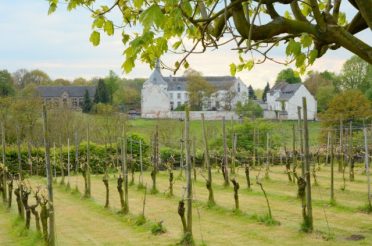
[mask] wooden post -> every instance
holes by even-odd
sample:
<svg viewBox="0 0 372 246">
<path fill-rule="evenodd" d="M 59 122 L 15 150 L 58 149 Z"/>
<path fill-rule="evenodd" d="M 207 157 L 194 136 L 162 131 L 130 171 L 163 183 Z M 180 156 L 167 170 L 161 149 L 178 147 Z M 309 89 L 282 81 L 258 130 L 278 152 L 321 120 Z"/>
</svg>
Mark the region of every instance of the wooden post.
<svg viewBox="0 0 372 246">
<path fill-rule="evenodd" d="M 226 127 L 225 118 L 224 116 L 222 120 L 223 136 L 223 143 L 224 153 L 223 160 L 222 171 L 224 180 L 224 184 L 225 186 L 229 186 L 228 169 L 228 163 L 227 148 L 226 131 Z"/>
<path fill-rule="evenodd" d="M 304 151 L 303 136 L 303 132 L 301 116 L 301 107 L 299 106 L 297 107 L 298 115 L 298 125 L 300 141 L 300 147 L 301 171 L 301 175 L 304 179 L 305 175 L 305 169 L 303 157 Z"/>
<path fill-rule="evenodd" d="M 182 176 L 183 172 L 184 165 L 183 162 L 183 148 L 184 150 L 183 143 L 184 141 L 183 134 L 182 132 L 182 138 L 180 140 L 180 176 Z"/>
<path fill-rule="evenodd" d="M 235 166 L 236 152 L 237 138 L 237 134 L 235 133 L 233 133 L 232 151 L 231 158 L 231 174 L 235 174 Z"/>
<path fill-rule="evenodd" d="M 194 181 L 198 180 L 197 179 L 196 166 L 196 139 L 197 138 L 193 137 L 192 145 L 193 149 L 193 152 L 192 167 L 194 175 Z"/>
<path fill-rule="evenodd" d="M 55 180 L 57 176 L 56 173 L 56 145 L 54 141 L 53 144 L 53 162 L 54 174 L 54 178 Z"/>
<path fill-rule="evenodd" d="M 43 118 L 44 134 L 45 156 L 46 165 L 47 185 L 48 192 L 49 210 L 49 232 L 48 245 L 50 246 L 54 246 L 55 244 L 55 219 L 54 206 L 53 193 L 52 174 L 50 162 L 50 151 L 49 138 L 49 134 L 47 120 L 47 112 L 46 107 L 47 106 L 43 105 Z"/>
<path fill-rule="evenodd" d="M 330 133 L 328 130 L 327 137 L 326 154 L 326 157 L 325 164 L 328 164 L 329 163 L 329 159 L 330 151 L 329 152 L 330 146 Z"/>
<path fill-rule="evenodd" d="M 303 106 L 304 126 L 304 157 L 306 184 L 306 198 L 307 218 L 309 232 L 313 230 L 313 225 L 312 208 L 311 187 L 310 169 L 309 150 L 309 136 L 308 132 L 307 111 L 307 105 L 306 98 L 304 97 L 302 98 L 303 102 Z"/>
<path fill-rule="evenodd" d="M 203 113 L 201 114 L 202 124 L 203 136 L 205 148 L 205 164 L 207 168 L 208 176 L 206 184 L 209 194 L 208 202 L 210 205 L 214 205 L 215 204 L 213 191 L 212 184 L 212 173 L 211 169 L 209 151 L 208 142 L 205 125 L 204 115 Z"/>
<path fill-rule="evenodd" d="M 352 125 L 352 121 L 350 121 L 349 128 L 349 161 L 349 179 L 351 182 L 354 181 L 354 174 L 353 151 L 353 136 Z"/>
<path fill-rule="evenodd" d="M 68 178 L 67 183 L 69 186 L 70 182 L 70 140 L 68 137 L 67 142 L 68 155 L 67 158 L 68 156 L 67 166 L 67 170 Z"/>
<path fill-rule="evenodd" d="M 253 155 L 253 159 L 252 161 L 253 165 L 253 169 L 256 165 L 256 157 L 257 159 L 256 152 L 256 128 L 254 128 L 253 131 L 253 151 L 252 149 Z"/>
<path fill-rule="evenodd" d="M 293 168 L 293 180 L 291 181 L 295 182 L 298 178 L 297 171 L 297 159 L 296 142 L 296 131 L 295 124 L 293 124 L 292 127 L 292 132 L 293 136 L 292 143 L 292 150 Z M 288 159 L 287 156 L 287 152 L 286 155 L 286 159 Z"/>
<path fill-rule="evenodd" d="M 125 126 L 123 126 L 123 130 L 122 147 L 122 175 L 124 179 L 124 204 L 123 213 L 126 214 L 129 212 L 128 195 L 128 175 L 127 156 L 127 138 L 125 128 Z"/>
<path fill-rule="evenodd" d="M 142 141 L 140 138 L 139 143 L 139 153 L 140 151 L 139 155 L 140 153 L 139 159 L 140 157 L 140 173 L 139 182 L 141 186 L 143 183 L 143 163 L 142 148 Z"/>
<path fill-rule="evenodd" d="M 88 122 L 87 129 L 87 154 L 86 171 L 86 185 L 85 196 L 88 198 L 90 198 L 91 194 L 91 190 L 90 173 L 90 127 Z"/>
<path fill-rule="evenodd" d="M 343 162 L 344 158 L 343 149 L 343 121 L 341 117 L 340 122 L 340 133 L 339 150 L 339 154 L 338 171 L 341 172 L 342 172 L 343 168 Z"/>
<path fill-rule="evenodd" d="M 25 214 L 23 202 L 22 196 L 23 198 L 23 187 L 22 182 L 23 178 L 22 171 L 22 164 L 21 149 L 20 134 L 18 125 L 16 125 L 16 133 L 17 151 L 18 160 L 19 178 L 19 187 L 21 207 L 20 208 L 20 215 L 23 220 L 25 218 Z"/>
<path fill-rule="evenodd" d="M 372 209 L 371 194 L 370 176 L 369 165 L 369 151 L 367 137 L 367 128 L 365 128 L 363 129 L 364 137 L 365 155 L 365 165 L 367 180 L 367 189 L 368 201 L 369 209 Z"/>
<path fill-rule="evenodd" d="M 1 127 L 1 133 L 2 151 L 2 162 L 4 166 L 3 169 L 3 178 L 2 182 L 3 190 L 3 200 L 4 204 L 6 203 L 7 199 L 7 175 L 6 158 L 6 146 L 5 133 L 5 129 L 4 122 L 2 122 Z"/>
<path fill-rule="evenodd" d="M 331 137 L 331 135 L 329 131 L 328 133 L 328 144 L 330 144 L 331 152 L 330 156 L 331 172 L 331 188 L 330 192 L 331 202 L 332 204 L 335 200 L 334 195 L 334 141 Z"/>
<path fill-rule="evenodd" d="M 79 168 L 79 148 L 78 137 L 78 133 L 76 129 L 75 131 L 75 176 L 78 172 Z"/>
<path fill-rule="evenodd" d="M 28 158 L 28 162 L 30 169 L 30 174 L 32 177 L 33 171 L 32 155 L 31 151 L 32 153 L 31 147 L 31 143 L 29 139 L 27 142 L 27 144 Z"/>
<path fill-rule="evenodd" d="M 268 132 L 266 134 L 266 161 L 265 174 L 265 178 L 268 179 L 269 179 L 269 164 L 270 166 L 269 161 L 269 144 L 270 136 Z"/>
<path fill-rule="evenodd" d="M 192 238 L 192 190 L 191 169 L 190 148 L 189 126 L 189 120 L 190 122 L 189 114 L 189 110 L 188 106 L 186 106 L 185 115 L 186 113 L 185 122 L 185 135 L 186 155 L 186 163 L 187 177 L 186 175 L 187 183 L 187 228 L 186 232 L 189 233 L 191 238 Z"/>
</svg>

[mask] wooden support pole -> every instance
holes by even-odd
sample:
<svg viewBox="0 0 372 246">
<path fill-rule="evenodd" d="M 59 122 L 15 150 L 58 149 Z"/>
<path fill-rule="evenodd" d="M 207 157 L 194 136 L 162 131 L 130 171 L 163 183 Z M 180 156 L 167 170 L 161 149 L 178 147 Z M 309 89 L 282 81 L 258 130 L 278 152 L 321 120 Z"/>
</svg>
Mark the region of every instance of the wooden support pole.
<svg viewBox="0 0 372 246">
<path fill-rule="evenodd" d="M 309 135 L 308 131 L 307 112 L 307 105 L 306 98 L 304 97 L 302 98 L 303 104 L 304 128 L 304 162 L 305 166 L 306 188 L 306 201 L 308 230 L 311 231 L 313 230 L 313 223 L 312 208 L 311 187 L 310 169 L 309 150 Z"/>
<path fill-rule="evenodd" d="M 331 139 L 331 135 L 329 131 L 328 134 L 328 143 L 329 143 L 331 147 L 330 155 L 331 173 L 331 183 L 330 198 L 332 204 L 335 200 L 334 191 L 334 141 L 332 137 Z"/>
<path fill-rule="evenodd" d="M 208 141 L 206 131 L 204 114 L 203 113 L 201 114 L 202 124 L 203 135 L 205 150 L 204 155 L 205 153 L 205 165 L 207 169 L 208 175 L 206 185 L 209 192 L 208 202 L 210 205 L 214 205 L 215 204 L 213 191 L 212 182 L 212 174 L 210 160 L 209 152 Z"/>
<path fill-rule="evenodd" d="M 185 132 L 186 162 L 186 173 L 187 191 L 186 189 L 187 195 L 187 215 L 186 217 L 187 221 L 187 225 L 186 232 L 189 233 L 191 238 L 192 238 L 192 190 L 192 185 L 191 174 L 192 170 L 191 165 L 192 167 L 190 156 L 190 146 L 189 125 L 190 118 L 189 114 L 189 110 L 188 106 L 186 106 L 185 115 Z"/>
<path fill-rule="evenodd" d="M 47 183 L 48 194 L 49 208 L 49 231 L 48 246 L 54 246 L 55 244 L 55 217 L 54 208 L 53 189 L 52 174 L 50 162 L 50 154 L 49 135 L 46 106 L 44 104 L 43 107 L 43 118 L 44 134 L 45 156 L 46 167 Z"/>
<path fill-rule="evenodd" d="M 305 170 L 303 154 L 304 154 L 303 134 L 302 120 L 301 113 L 301 107 L 299 106 L 297 107 L 298 115 L 298 125 L 300 141 L 300 147 L 301 171 L 301 175 L 304 179 L 305 175 Z"/>
<path fill-rule="evenodd" d="M 227 147 L 226 130 L 225 116 L 224 118 L 223 116 L 222 121 L 223 139 L 223 146 L 224 154 L 223 158 L 222 171 L 224 180 L 224 184 L 225 186 L 229 186 L 229 181 L 228 168 L 228 164 Z"/>
<path fill-rule="evenodd" d="M 364 137 L 365 157 L 365 165 L 367 180 L 367 189 L 368 201 L 369 209 L 372 209 L 372 205 L 371 198 L 372 200 L 371 193 L 371 187 L 369 165 L 369 152 L 367 136 L 367 128 L 365 128 L 363 129 Z"/>
</svg>

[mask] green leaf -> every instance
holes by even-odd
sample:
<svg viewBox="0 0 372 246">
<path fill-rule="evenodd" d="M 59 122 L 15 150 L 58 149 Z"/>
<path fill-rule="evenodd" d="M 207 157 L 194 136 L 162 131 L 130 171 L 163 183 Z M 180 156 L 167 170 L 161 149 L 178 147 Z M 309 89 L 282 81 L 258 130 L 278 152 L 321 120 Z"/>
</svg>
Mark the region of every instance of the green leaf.
<svg viewBox="0 0 372 246">
<path fill-rule="evenodd" d="M 313 64 L 316 59 L 318 55 L 318 51 L 315 49 L 314 49 L 310 51 L 308 59 L 308 62 L 310 65 Z"/>
<path fill-rule="evenodd" d="M 291 39 L 288 43 L 286 50 L 287 57 L 288 55 L 289 57 L 292 53 L 295 57 L 296 56 L 301 53 L 301 45 L 300 43 L 295 41 L 296 40 Z"/>
<path fill-rule="evenodd" d="M 130 37 L 128 34 L 122 33 L 122 40 L 123 44 L 125 44 L 129 41 Z"/>
<path fill-rule="evenodd" d="M 173 49 L 178 49 L 181 44 L 182 44 L 182 40 L 176 42 L 172 45 Z"/>
<path fill-rule="evenodd" d="M 56 8 L 57 8 L 57 4 L 55 3 L 50 3 L 50 5 L 48 11 L 48 15 L 53 14 L 51 13 L 55 12 Z"/>
<path fill-rule="evenodd" d="M 230 63 L 230 72 L 232 76 L 235 76 L 236 72 L 236 66 L 233 62 L 231 65 Z"/>
<path fill-rule="evenodd" d="M 128 57 L 122 65 L 122 69 L 127 73 L 131 72 L 134 66 L 135 66 L 134 61 L 133 59 L 128 59 Z"/>
<path fill-rule="evenodd" d="M 246 67 L 249 71 L 253 69 L 252 68 L 254 67 L 254 61 L 253 60 L 249 60 L 245 65 L 245 69 Z"/>
<path fill-rule="evenodd" d="M 285 11 L 284 16 L 286 19 L 292 19 L 292 17 L 289 11 L 287 11 L 289 10 Z"/>
<path fill-rule="evenodd" d="M 306 58 L 305 54 L 301 53 L 300 54 L 296 56 L 296 67 L 301 67 L 303 65 Z"/>
<path fill-rule="evenodd" d="M 189 68 L 189 64 L 185 59 L 185 61 L 183 65 L 185 69 L 188 69 Z"/>
<path fill-rule="evenodd" d="M 114 27 L 112 21 L 108 20 L 107 19 L 104 25 L 104 30 L 107 34 L 108 35 L 110 36 L 114 34 Z"/>
<path fill-rule="evenodd" d="M 102 16 L 98 16 L 100 17 L 97 17 L 94 21 L 92 25 L 92 28 L 96 27 L 98 28 L 102 28 L 105 22 L 105 20 Z"/>
<path fill-rule="evenodd" d="M 93 31 L 90 36 L 90 39 L 89 39 L 91 43 L 95 46 L 98 46 L 100 42 L 100 33 L 96 31 Z"/>
<path fill-rule="evenodd" d="M 301 43 L 304 48 L 310 47 L 312 43 L 312 39 L 313 40 L 311 36 L 307 34 L 303 34 L 301 37 Z"/>
<path fill-rule="evenodd" d="M 133 4 L 135 8 L 136 7 L 138 9 L 140 9 L 144 1 L 142 0 L 133 0 Z"/>
<path fill-rule="evenodd" d="M 153 4 L 152 6 L 147 9 L 140 15 L 139 19 L 141 23 L 144 27 L 146 29 L 148 29 L 154 24 L 159 27 L 163 22 L 165 18 L 160 8 L 157 4 Z"/>
</svg>

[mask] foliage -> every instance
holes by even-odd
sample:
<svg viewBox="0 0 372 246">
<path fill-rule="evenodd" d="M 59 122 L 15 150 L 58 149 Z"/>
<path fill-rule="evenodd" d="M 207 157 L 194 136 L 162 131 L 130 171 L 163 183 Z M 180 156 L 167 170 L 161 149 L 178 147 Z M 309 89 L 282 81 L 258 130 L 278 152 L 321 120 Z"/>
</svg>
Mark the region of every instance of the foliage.
<svg viewBox="0 0 372 246">
<path fill-rule="evenodd" d="M 267 94 L 270 90 L 270 86 L 268 82 L 267 83 L 262 94 L 262 99 L 265 103 L 267 99 Z"/>
<path fill-rule="evenodd" d="M 131 109 L 140 109 L 141 105 L 141 92 L 142 86 L 145 80 L 146 79 L 137 78 L 135 79 L 121 79 L 118 83 L 118 88 L 115 92 L 113 96 L 113 101 L 114 105 L 116 105 L 120 107 L 121 111 L 127 111 Z"/>
<path fill-rule="evenodd" d="M 93 105 L 92 104 L 92 103 L 88 90 L 85 90 L 83 102 L 82 108 L 82 112 L 85 113 L 89 113 L 91 110 Z"/>
<path fill-rule="evenodd" d="M 357 90 L 348 90 L 342 92 L 334 97 L 330 102 L 327 109 L 324 113 L 319 116 L 324 121 L 323 124 L 327 125 L 331 125 L 338 124 L 340 119 L 344 121 L 351 121 L 360 120 L 364 118 L 372 116 L 371 102 L 365 97 L 361 91 Z"/>
<path fill-rule="evenodd" d="M 96 91 L 94 97 L 94 103 L 108 103 L 110 102 L 110 98 L 109 91 L 108 91 L 105 83 L 103 79 L 99 79 L 98 82 L 96 89 Z"/>
<path fill-rule="evenodd" d="M 224 5 L 215 0 L 209 1 L 173 1 L 169 0 L 155 1 L 144 1 L 140 0 L 126 1 L 116 1 L 110 5 L 94 4 L 99 1 L 66 0 L 66 6 L 69 11 L 82 6 L 92 11 L 92 32 L 90 36 L 90 40 L 94 46 L 99 45 L 103 33 L 109 36 L 120 30 L 122 38 L 125 58 L 121 68 L 128 73 L 132 70 L 137 60 L 147 63 L 154 67 L 156 59 L 171 50 L 177 53 L 185 53 L 184 58 L 176 62 L 173 67 L 176 71 L 182 66 L 187 69 L 189 64 L 187 59 L 190 53 L 201 53 L 228 43 L 238 50 L 239 63 L 230 65 L 232 74 L 243 69 L 252 69 L 255 64 L 262 63 L 268 59 L 287 64 L 293 62 L 302 72 L 317 59 L 330 50 L 342 47 L 361 57 L 368 62 L 372 63 L 371 46 L 358 38 L 355 34 L 363 30 L 368 30 L 372 25 L 368 4 L 364 4 L 359 1 L 352 1 L 355 10 L 350 17 L 339 10 L 348 7 L 346 0 L 333 7 L 332 1 L 311 0 L 311 4 L 298 0 L 230 1 Z M 279 61 L 270 54 L 278 45 L 286 45 L 285 53 L 288 58 L 283 61 Z M 115 25 L 125 28 L 115 29 L 110 13 L 117 10 L 121 15 L 120 22 Z M 62 2 L 55 0 L 49 0 L 49 14 L 53 13 Z M 281 5 L 276 3 L 292 4 L 283 14 Z M 254 22 L 257 16 L 266 20 L 262 23 Z M 239 41 L 233 38 L 226 41 L 220 37 L 239 37 Z M 251 57 L 250 50 L 259 57 Z"/>
<path fill-rule="evenodd" d="M 1 70 L 0 73 L 0 97 L 5 96 L 10 96 L 14 95 L 15 92 L 13 86 L 13 82 L 12 78 L 10 74 L 7 70 Z"/>
<path fill-rule="evenodd" d="M 109 74 L 105 79 L 105 85 L 106 85 L 110 100 L 110 103 L 113 103 L 113 98 L 114 94 L 119 88 L 119 82 L 120 78 L 116 75 L 114 71 L 110 70 L 109 73 Z"/>
<path fill-rule="evenodd" d="M 253 118 L 258 118 L 263 117 L 263 110 L 260 106 L 259 104 L 252 100 L 247 100 L 249 101 L 243 104 L 240 102 L 239 101 L 236 105 L 235 111 L 239 116 Z"/>
<path fill-rule="evenodd" d="M 323 112 L 327 109 L 330 102 L 336 94 L 335 90 L 333 86 L 329 85 L 330 86 L 319 87 L 321 88 L 317 89 L 317 93 L 315 97 L 316 97 L 317 102 L 317 106 L 318 112 Z"/>
<path fill-rule="evenodd" d="M 248 90 L 248 98 L 254 100 L 258 99 L 257 98 L 254 90 L 251 85 L 249 85 Z"/>
<path fill-rule="evenodd" d="M 342 70 L 340 76 L 340 80 L 338 86 L 341 89 L 345 90 L 354 89 L 358 89 L 364 92 L 370 88 L 372 79 L 372 65 L 363 60 L 357 56 L 353 56 L 343 64 Z"/>
<path fill-rule="evenodd" d="M 203 108 L 205 98 L 208 98 L 215 90 L 214 86 L 212 85 L 202 77 L 201 73 L 194 70 L 188 69 L 185 74 L 188 82 L 187 85 L 188 96 L 189 98 L 189 102 L 191 109 L 196 111 L 198 110 L 202 110 Z"/>
<path fill-rule="evenodd" d="M 301 78 L 297 75 L 299 74 L 295 74 L 294 70 L 290 68 L 286 69 L 285 69 L 279 72 L 276 79 L 276 83 L 279 83 L 284 81 L 290 84 L 301 83 Z"/>
</svg>

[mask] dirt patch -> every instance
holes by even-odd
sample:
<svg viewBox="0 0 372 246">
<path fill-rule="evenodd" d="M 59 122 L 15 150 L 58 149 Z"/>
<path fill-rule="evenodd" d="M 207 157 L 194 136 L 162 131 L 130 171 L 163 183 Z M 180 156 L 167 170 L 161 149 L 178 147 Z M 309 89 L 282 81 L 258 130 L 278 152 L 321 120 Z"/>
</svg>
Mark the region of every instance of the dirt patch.
<svg viewBox="0 0 372 246">
<path fill-rule="evenodd" d="M 365 236 L 357 234 L 354 234 L 346 238 L 346 240 L 353 241 L 357 241 L 364 240 L 365 238 Z"/>
</svg>

